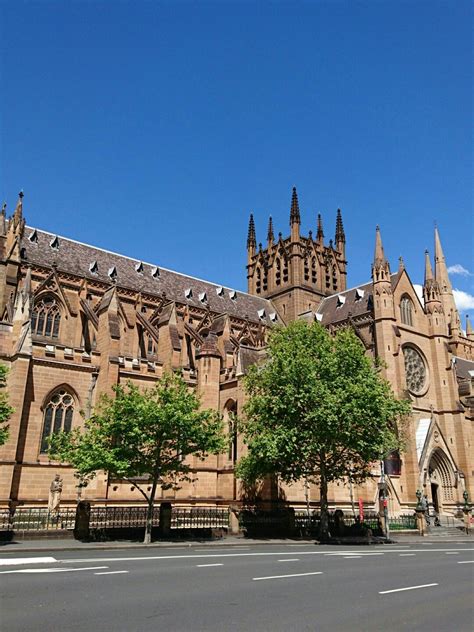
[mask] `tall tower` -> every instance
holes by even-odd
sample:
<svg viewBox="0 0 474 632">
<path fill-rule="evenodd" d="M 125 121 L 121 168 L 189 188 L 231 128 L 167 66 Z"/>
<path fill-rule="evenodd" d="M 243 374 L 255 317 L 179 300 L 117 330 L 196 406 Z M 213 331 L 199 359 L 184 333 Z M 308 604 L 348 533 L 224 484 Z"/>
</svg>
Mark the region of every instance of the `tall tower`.
<svg viewBox="0 0 474 632">
<path fill-rule="evenodd" d="M 266 248 L 261 244 L 257 247 L 254 218 L 250 216 L 247 244 L 247 273 L 249 293 L 271 299 L 277 308 L 280 316 L 286 322 L 296 319 L 302 313 L 316 309 L 323 297 L 346 290 L 345 239 L 341 211 L 337 210 L 335 241 L 330 240 L 329 245 L 325 245 L 321 215 L 318 215 L 316 240 L 310 230 L 307 236 L 301 236 L 301 216 L 297 191 L 293 187 L 290 208 L 290 235 L 284 239 L 281 232 L 275 240 L 272 217 L 269 221 Z"/>
</svg>

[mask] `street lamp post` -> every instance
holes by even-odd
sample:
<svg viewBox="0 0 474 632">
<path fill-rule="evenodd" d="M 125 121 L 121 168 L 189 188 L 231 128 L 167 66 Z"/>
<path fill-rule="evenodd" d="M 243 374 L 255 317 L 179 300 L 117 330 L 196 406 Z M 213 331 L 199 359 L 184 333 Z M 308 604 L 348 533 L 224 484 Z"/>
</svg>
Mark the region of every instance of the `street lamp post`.
<svg viewBox="0 0 474 632">
<path fill-rule="evenodd" d="M 385 470 L 383 457 L 380 462 L 381 470 L 381 481 L 380 485 L 382 494 L 383 512 L 384 518 L 385 534 L 387 541 L 390 537 L 389 521 L 388 512 L 388 504 L 386 491 Z"/>
</svg>

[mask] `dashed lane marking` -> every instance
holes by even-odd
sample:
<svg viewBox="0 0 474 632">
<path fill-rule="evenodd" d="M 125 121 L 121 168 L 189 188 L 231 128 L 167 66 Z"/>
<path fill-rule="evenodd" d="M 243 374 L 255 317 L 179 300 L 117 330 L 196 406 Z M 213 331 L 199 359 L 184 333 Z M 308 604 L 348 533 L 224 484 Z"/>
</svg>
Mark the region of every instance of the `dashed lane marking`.
<svg viewBox="0 0 474 632">
<path fill-rule="evenodd" d="M 445 552 L 446 555 L 459 555 L 459 552 L 449 551 Z"/>
<path fill-rule="evenodd" d="M 223 564 L 221 563 L 215 563 L 213 564 L 206 564 L 196 565 L 197 568 L 214 567 L 219 566 L 223 566 Z"/>
<path fill-rule="evenodd" d="M 461 564 L 470 564 L 474 563 L 474 560 L 470 560 L 468 561 L 459 561 L 456 563 Z"/>
<path fill-rule="evenodd" d="M 122 574 L 126 574 L 130 572 L 126 570 L 119 570 L 117 571 L 113 571 L 97 572 L 93 574 L 96 575 L 109 575 Z"/>
<path fill-rule="evenodd" d="M 255 581 L 265 580 L 278 579 L 289 578 L 306 576 L 313 575 L 319 575 L 324 574 L 321 572 L 310 572 L 306 573 L 294 574 L 282 575 L 274 576 L 256 577 L 252 578 L 254 582 Z"/>
<path fill-rule="evenodd" d="M 384 595 L 382 594 L 387 594 L 405 591 L 407 591 L 424 588 L 436 586 L 440 585 L 437 583 L 431 583 L 429 584 L 406 587 L 389 590 L 383 591 L 379 591 L 379 594 Z"/>
<path fill-rule="evenodd" d="M 285 558 L 287 559 L 282 559 L 276 561 L 278 562 L 289 562 L 300 561 L 300 559 L 298 558 Z"/>
<path fill-rule="evenodd" d="M 399 554 L 399 556 L 416 556 L 416 554 L 414 553 L 403 553 Z"/>
</svg>

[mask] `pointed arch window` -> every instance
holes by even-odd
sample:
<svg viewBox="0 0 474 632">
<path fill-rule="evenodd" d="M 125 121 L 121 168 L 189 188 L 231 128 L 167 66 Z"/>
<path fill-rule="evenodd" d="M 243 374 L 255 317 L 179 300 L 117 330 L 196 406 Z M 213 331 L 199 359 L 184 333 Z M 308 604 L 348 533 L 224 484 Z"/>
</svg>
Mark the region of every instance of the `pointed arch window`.
<svg viewBox="0 0 474 632">
<path fill-rule="evenodd" d="M 33 335 L 49 338 L 57 339 L 59 335 L 61 316 L 61 311 L 60 304 L 54 295 L 48 295 L 39 299 L 35 304 L 32 312 L 31 321 L 31 330 Z"/>
<path fill-rule="evenodd" d="M 413 327 L 413 313 L 414 309 L 413 304 L 411 300 L 408 296 L 403 296 L 400 302 L 400 314 L 402 323 Z"/>
<path fill-rule="evenodd" d="M 46 453 L 48 449 L 49 439 L 52 435 L 61 432 L 71 432 L 74 412 L 74 400 L 71 394 L 65 389 L 60 389 L 51 396 L 44 409 L 44 414 L 40 453 Z"/>
</svg>

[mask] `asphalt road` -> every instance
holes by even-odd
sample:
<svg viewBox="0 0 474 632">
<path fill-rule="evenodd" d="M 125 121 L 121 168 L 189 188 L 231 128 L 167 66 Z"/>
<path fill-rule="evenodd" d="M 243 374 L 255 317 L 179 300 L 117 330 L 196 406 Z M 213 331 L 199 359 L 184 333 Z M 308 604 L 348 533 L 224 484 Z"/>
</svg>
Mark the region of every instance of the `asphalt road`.
<svg viewBox="0 0 474 632">
<path fill-rule="evenodd" d="M 396 545 L 348 547 L 327 547 L 304 544 L 214 547 L 195 546 L 188 549 L 168 547 L 157 550 L 50 552 L 36 554 L 2 553 L 0 560 L 0 629 L 11 632 L 40 631 L 142 632 L 149 631 L 293 631 L 305 630 L 338 632 L 402 630 L 440 632 L 472 632 L 474 628 L 474 549 L 466 543 L 436 544 L 421 543 L 404 546 Z"/>
</svg>

